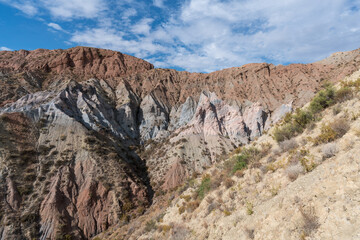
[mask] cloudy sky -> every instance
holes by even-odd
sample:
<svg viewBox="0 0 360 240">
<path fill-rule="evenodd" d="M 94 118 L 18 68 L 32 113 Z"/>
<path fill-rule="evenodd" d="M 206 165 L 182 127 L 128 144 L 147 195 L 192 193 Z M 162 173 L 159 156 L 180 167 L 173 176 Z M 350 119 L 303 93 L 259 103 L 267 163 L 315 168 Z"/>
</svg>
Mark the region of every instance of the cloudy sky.
<svg viewBox="0 0 360 240">
<path fill-rule="evenodd" d="M 9 50 L 45 48 L 51 49 L 72 47 L 77 45 L 88 46 L 117 50 L 149 61 L 157 67 L 174 68 L 180 70 L 207 72 L 254 62 L 270 62 L 275 64 L 306 63 L 319 60 L 334 52 L 352 50 L 360 47 L 360 0 L 193 0 L 54 0 L 0 0 L 0 50 Z"/>
</svg>

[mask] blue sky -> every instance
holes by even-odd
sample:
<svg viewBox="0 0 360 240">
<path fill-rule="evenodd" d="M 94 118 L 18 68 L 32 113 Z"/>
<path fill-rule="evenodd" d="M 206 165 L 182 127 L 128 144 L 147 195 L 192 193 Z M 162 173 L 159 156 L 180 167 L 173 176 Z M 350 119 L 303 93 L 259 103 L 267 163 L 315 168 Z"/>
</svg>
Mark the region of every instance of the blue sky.
<svg viewBox="0 0 360 240">
<path fill-rule="evenodd" d="M 253 62 L 270 62 L 276 64 L 301 63 L 313 62 L 326 57 L 334 52 L 351 50 L 360 48 L 360 0 L 186 0 L 70 0 L 0 0 L 0 50 L 10 50 L 46 48 L 50 49 L 67 48 L 79 45 L 111 49 L 145 59 L 152 63 L 157 67 L 172 68 L 194 72 L 208 72 Z"/>
</svg>

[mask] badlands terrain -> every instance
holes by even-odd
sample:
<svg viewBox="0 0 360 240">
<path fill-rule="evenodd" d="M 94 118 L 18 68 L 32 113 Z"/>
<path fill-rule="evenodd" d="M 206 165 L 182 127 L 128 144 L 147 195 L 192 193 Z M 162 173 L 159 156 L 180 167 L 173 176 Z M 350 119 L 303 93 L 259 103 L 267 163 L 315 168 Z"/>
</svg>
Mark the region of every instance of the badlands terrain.
<svg viewBox="0 0 360 240">
<path fill-rule="evenodd" d="M 264 63 L 254 63 L 206 74 L 181 72 L 170 69 L 155 69 L 153 65 L 143 60 L 114 51 L 84 47 L 77 47 L 65 50 L 0 51 L 0 239 L 300 239 L 360 239 L 359 222 L 360 181 L 359 176 L 360 105 L 359 88 L 360 50 L 333 54 L 324 60 L 310 64 L 275 65 Z"/>
</svg>

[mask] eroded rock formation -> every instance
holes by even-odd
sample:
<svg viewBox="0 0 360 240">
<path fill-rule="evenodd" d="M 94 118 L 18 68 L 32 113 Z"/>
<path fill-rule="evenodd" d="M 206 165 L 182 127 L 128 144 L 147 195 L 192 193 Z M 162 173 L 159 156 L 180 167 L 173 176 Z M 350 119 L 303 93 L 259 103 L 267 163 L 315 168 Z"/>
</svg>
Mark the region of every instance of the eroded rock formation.
<svg viewBox="0 0 360 240">
<path fill-rule="evenodd" d="M 140 214 L 152 201 L 154 191 L 171 189 L 176 187 L 194 172 L 201 172 L 223 158 L 238 145 L 245 144 L 261 135 L 263 131 L 287 113 L 307 102 L 324 83 L 337 81 L 360 66 L 359 50 L 334 56 L 313 64 L 294 64 L 286 66 L 275 66 L 271 64 L 250 64 L 206 74 L 183 72 L 167 69 L 154 69 L 150 63 L 118 52 L 93 48 L 77 47 L 65 50 L 3 51 L 0 55 L 0 170 L 1 219 L 0 234 L 2 239 L 53 239 L 71 236 L 76 239 L 88 239 L 116 224 L 123 224 Z"/>
</svg>

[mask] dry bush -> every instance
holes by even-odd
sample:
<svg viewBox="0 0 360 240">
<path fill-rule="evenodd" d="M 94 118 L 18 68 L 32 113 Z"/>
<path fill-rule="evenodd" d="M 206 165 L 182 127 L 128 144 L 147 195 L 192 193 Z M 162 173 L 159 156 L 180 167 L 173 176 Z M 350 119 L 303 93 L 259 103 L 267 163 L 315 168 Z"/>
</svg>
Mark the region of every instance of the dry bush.
<svg viewBox="0 0 360 240">
<path fill-rule="evenodd" d="M 320 224 L 319 225 L 318 217 L 316 216 L 314 208 L 312 207 L 305 209 L 301 207 L 299 208 L 300 212 L 303 218 L 302 229 L 302 235 L 305 237 L 309 236 L 315 231 L 319 228 Z"/>
<path fill-rule="evenodd" d="M 354 93 L 352 89 L 349 87 L 341 87 L 340 89 L 336 91 L 335 98 L 336 101 L 338 102 L 342 102 L 352 99 L 354 97 Z"/>
<path fill-rule="evenodd" d="M 145 232 L 150 232 L 156 229 L 157 228 L 156 223 L 154 220 L 149 220 L 151 221 L 146 222 L 145 229 L 144 227 Z"/>
<path fill-rule="evenodd" d="M 342 118 L 339 118 L 330 124 L 330 127 L 336 132 L 336 136 L 337 138 L 341 138 L 343 136 L 349 131 L 350 127 L 349 123 L 346 119 Z"/>
<path fill-rule="evenodd" d="M 239 178 L 240 178 L 244 176 L 244 170 L 239 170 L 237 171 L 236 171 L 234 175 Z"/>
<path fill-rule="evenodd" d="M 192 213 L 197 207 L 198 209 L 199 204 L 200 206 L 200 201 L 198 200 L 194 200 L 196 201 L 189 202 L 186 206 L 186 210 L 188 213 Z"/>
<path fill-rule="evenodd" d="M 298 177 L 303 171 L 303 167 L 299 164 L 295 164 L 297 165 L 291 165 L 285 169 L 285 172 L 287 176 L 290 179 L 288 180 L 295 181 Z"/>
<path fill-rule="evenodd" d="M 245 232 L 248 237 L 248 238 L 253 239 L 255 238 L 255 234 L 254 236 L 255 230 L 253 229 L 245 228 Z"/>
<path fill-rule="evenodd" d="M 323 158 L 329 158 L 335 156 L 338 150 L 337 151 L 337 147 L 336 143 L 329 143 L 325 145 L 322 148 Z"/>
<path fill-rule="evenodd" d="M 252 203 L 251 202 L 247 202 L 246 205 L 246 210 L 248 215 L 252 215 L 254 212 L 253 207 L 254 207 Z"/>
<path fill-rule="evenodd" d="M 214 176 L 210 184 L 211 186 L 210 188 L 213 190 L 218 188 L 221 184 L 223 176 L 224 178 L 223 174 L 218 174 L 214 175 Z"/>
<path fill-rule="evenodd" d="M 178 212 L 180 215 L 185 212 L 185 206 L 181 206 L 178 208 Z"/>
<path fill-rule="evenodd" d="M 317 136 L 312 140 L 315 146 L 316 145 L 317 145 L 334 141 L 337 137 L 337 136 L 336 132 L 332 129 L 330 125 L 324 125 L 326 124 L 322 125 L 320 134 Z"/>
<path fill-rule="evenodd" d="M 224 184 L 227 189 L 233 186 L 234 182 L 231 178 L 227 178 L 224 182 Z"/>
<path fill-rule="evenodd" d="M 274 154 L 269 157 L 269 158 L 273 156 L 277 156 L 281 155 L 281 149 L 279 148 L 274 148 L 272 152 Z"/>
<path fill-rule="evenodd" d="M 267 142 L 265 143 L 261 143 L 260 146 L 260 152 L 261 158 L 264 157 L 269 154 L 272 148 L 272 147 L 271 143 Z"/>
<path fill-rule="evenodd" d="M 319 145 L 319 144 L 331 142 L 343 136 L 349 131 L 350 127 L 350 125 L 348 121 L 344 118 L 338 118 L 331 123 L 329 124 L 323 124 L 321 128 L 321 133 L 314 139 L 313 140 L 314 145 Z"/>
<path fill-rule="evenodd" d="M 234 191 L 231 192 L 230 191 L 228 195 L 230 199 L 234 200 L 236 196 L 236 192 Z"/>
<path fill-rule="evenodd" d="M 186 227 L 183 225 L 174 225 L 172 228 L 171 235 L 171 239 L 174 240 L 183 240 L 188 239 L 188 235 L 190 234 L 190 230 Z"/>
<path fill-rule="evenodd" d="M 207 208 L 207 212 L 206 217 L 208 215 L 213 211 L 219 208 L 219 204 L 215 202 L 214 202 L 210 204 L 209 204 Z"/>
<path fill-rule="evenodd" d="M 230 211 L 227 209 L 226 208 L 223 212 L 225 216 L 230 216 L 231 215 L 231 211 Z"/>
<path fill-rule="evenodd" d="M 290 150 L 294 149 L 298 147 L 298 144 L 296 140 L 294 139 L 290 139 L 279 143 L 279 145 L 280 149 L 284 152 L 286 152 Z"/>
<path fill-rule="evenodd" d="M 303 149 L 301 149 L 299 150 L 291 153 L 288 160 L 289 165 L 295 165 L 299 163 L 301 159 L 302 158 L 306 156 L 307 154 L 308 156 L 308 151 Z"/>
<path fill-rule="evenodd" d="M 170 231 L 171 227 L 172 226 L 166 225 L 159 225 L 158 227 L 158 231 L 161 232 L 166 233 Z"/>
<path fill-rule="evenodd" d="M 338 104 L 337 104 L 333 107 L 332 111 L 333 109 L 333 114 L 334 116 L 340 113 L 341 111 L 341 106 Z"/>
<path fill-rule="evenodd" d="M 209 204 L 213 203 L 214 199 L 213 197 L 209 196 L 205 199 L 208 204 Z"/>
</svg>

